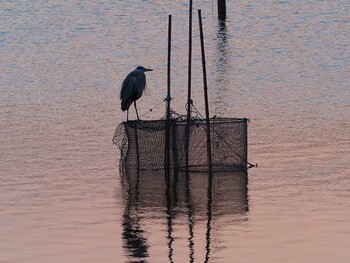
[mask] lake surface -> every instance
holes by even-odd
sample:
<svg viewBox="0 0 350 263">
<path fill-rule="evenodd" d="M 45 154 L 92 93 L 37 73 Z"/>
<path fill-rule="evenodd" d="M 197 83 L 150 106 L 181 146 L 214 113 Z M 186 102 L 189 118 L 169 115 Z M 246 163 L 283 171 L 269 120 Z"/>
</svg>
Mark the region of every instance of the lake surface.
<svg viewBox="0 0 350 263">
<path fill-rule="evenodd" d="M 148 91 L 137 103 L 143 119 L 160 119 L 164 114 L 164 100 L 166 92 L 167 14 L 173 14 L 172 108 L 180 113 L 185 113 L 187 81 L 188 1 L 26 1 L 6 0 L 1 3 L 0 135 L 0 262 L 266 262 L 348 262 L 350 255 L 350 46 L 349 2 L 345 0 L 333 1 L 310 0 L 306 1 L 227 1 L 228 16 L 225 23 L 217 22 L 215 0 L 194 1 L 193 34 L 193 99 L 196 107 L 204 114 L 197 9 L 202 9 L 206 51 L 211 116 L 250 118 L 249 133 L 249 161 L 260 165 L 256 168 L 249 169 L 247 173 L 215 174 L 213 196 L 207 196 L 207 174 L 191 174 L 190 184 L 180 176 L 176 204 L 167 202 L 172 193 L 165 191 L 162 173 L 143 173 L 139 192 L 127 192 L 123 178 L 119 171 L 119 149 L 111 143 L 116 126 L 127 118 L 121 111 L 118 96 L 123 78 L 138 65 L 154 68 L 154 72 L 147 73 Z M 185 192 L 189 186 L 192 194 L 190 201 Z M 132 109 L 129 117 L 136 118 Z"/>
</svg>

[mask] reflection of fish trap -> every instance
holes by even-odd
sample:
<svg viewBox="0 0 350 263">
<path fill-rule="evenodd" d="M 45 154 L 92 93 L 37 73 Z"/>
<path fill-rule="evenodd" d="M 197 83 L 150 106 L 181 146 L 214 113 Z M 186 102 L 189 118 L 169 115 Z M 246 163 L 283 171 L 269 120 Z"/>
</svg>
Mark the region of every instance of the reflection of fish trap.
<svg viewBox="0 0 350 263">
<path fill-rule="evenodd" d="M 182 170 L 186 168 L 186 128 L 187 122 L 181 119 L 171 119 L 169 127 L 170 133 L 169 145 L 168 147 L 166 141 L 166 136 L 167 120 L 140 121 L 131 121 L 121 123 L 117 128 L 112 141 L 119 146 L 121 154 L 121 164 L 126 168 L 135 168 L 140 170 L 157 169 L 165 169 L 167 148 L 169 147 L 169 157 L 170 168 Z M 214 171 L 218 171 L 243 170 L 247 168 L 247 124 L 248 120 L 245 118 L 211 118 L 210 121 L 212 153 L 212 166 Z M 191 119 L 189 127 L 188 168 L 192 171 L 200 171 L 207 170 L 208 166 L 206 121 L 202 119 Z"/>
</svg>

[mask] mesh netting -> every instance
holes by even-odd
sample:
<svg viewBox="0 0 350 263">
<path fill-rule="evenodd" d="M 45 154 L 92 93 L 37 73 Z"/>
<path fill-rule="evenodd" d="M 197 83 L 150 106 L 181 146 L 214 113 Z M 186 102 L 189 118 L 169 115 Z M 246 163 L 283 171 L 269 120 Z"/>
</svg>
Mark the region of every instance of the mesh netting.
<svg viewBox="0 0 350 263">
<path fill-rule="evenodd" d="M 119 124 L 114 135 L 113 142 L 120 147 L 121 165 L 127 168 L 137 168 L 141 170 L 158 169 L 165 169 L 166 133 L 167 121 L 163 119 L 159 120 L 145 121 L 130 121 Z M 213 170 L 223 171 L 247 169 L 247 119 L 243 118 L 212 118 L 210 120 L 212 155 L 212 160 Z M 206 122 L 202 119 L 192 119 L 190 124 L 189 133 L 189 169 L 192 171 L 202 171 L 207 170 L 207 147 Z M 182 119 L 170 119 L 170 167 L 178 169 L 185 169 L 185 159 L 186 127 L 187 123 Z"/>
</svg>

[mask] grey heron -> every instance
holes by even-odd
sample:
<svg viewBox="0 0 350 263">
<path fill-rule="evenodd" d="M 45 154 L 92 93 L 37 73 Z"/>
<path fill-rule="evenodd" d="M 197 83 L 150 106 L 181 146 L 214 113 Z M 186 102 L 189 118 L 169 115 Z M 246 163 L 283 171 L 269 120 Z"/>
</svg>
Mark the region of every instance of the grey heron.
<svg viewBox="0 0 350 263">
<path fill-rule="evenodd" d="M 124 81 L 123 82 L 122 87 L 120 93 L 121 107 L 122 111 L 127 111 L 127 121 L 128 119 L 128 110 L 132 103 L 134 103 L 136 114 L 139 121 L 139 117 L 136 105 L 136 100 L 137 100 L 141 97 L 144 90 L 146 86 L 146 75 L 143 73 L 149 71 L 153 71 L 153 69 L 148 69 L 142 66 L 138 66 L 135 70 L 128 74 Z"/>
</svg>

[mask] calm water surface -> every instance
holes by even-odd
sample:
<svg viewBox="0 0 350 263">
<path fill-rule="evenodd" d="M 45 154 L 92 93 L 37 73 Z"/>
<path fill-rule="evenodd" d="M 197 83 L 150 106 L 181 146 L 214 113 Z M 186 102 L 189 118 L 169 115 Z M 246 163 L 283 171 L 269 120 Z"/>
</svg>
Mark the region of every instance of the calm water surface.
<svg viewBox="0 0 350 263">
<path fill-rule="evenodd" d="M 183 114 L 187 79 L 187 1 L 5 1 L 1 3 L 0 140 L 0 262 L 294 262 L 348 262 L 350 242 L 350 97 L 349 2 L 345 0 L 333 1 L 310 0 L 306 1 L 227 1 L 228 17 L 225 23 L 217 23 L 215 4 L 210 0 L 194 1 L 194 10 L 202 8 L 212 115 L 250 118 L 249 137 L 249 160 L 260 165 L 244 174 L 215 174 L 213 197 L 207 196 L 206 174 L 191 175 L 191 196 L 186 195 L 187 183 L 180 177 L 176 193 L 165 189 L 161 173 L 141 174 L 140 192 L 128 192 L 118 166 L 119 150 L 111 141 L 115 128 L 127 116 L 119 110 L 118 90 L 125 75 L 139 64 L 156 69 L 148 77 L 148 92 L 138 103 L 140 111 L 145 113 L 164 99 L 166 83 L 167 14 L 173 14 L 173 108 Z M 197 18 L 194 11 L 193 97 L 196 107 L 203 112 L 203 102 Z M 164 115 L 163 103 L 142 118 L 157 119 Z"/>
</svg>

